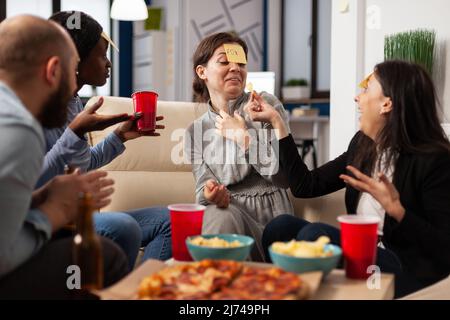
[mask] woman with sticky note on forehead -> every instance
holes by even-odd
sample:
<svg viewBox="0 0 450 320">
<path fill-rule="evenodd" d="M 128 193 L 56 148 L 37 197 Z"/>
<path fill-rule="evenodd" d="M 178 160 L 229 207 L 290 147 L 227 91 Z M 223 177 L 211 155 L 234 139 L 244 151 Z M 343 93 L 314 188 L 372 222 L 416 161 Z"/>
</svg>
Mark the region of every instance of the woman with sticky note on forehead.
<svg viewBox="0 0 450 320">
<path fill-rule="evenodd" d="M 273 217 L 282 214 L 293 214 L 293 209 L 286 191 L 287 179 L 278 169 L 277 158 L 275 135 L 271 131 L 271 125 L 250 121 L 244 110 L 257 100 L 266 100 L 274 106 L 287 127 L 289 122 L 281 102 L 275 97 L 267 93 L 249 94 L 244 92 L 247 74 L 247 45 L 241 38 L 229 33 L 218 33 L 202 40 L 193 57 L 193 67 L 194 75 L 193 88 L 197 101 L 209 104 L 209 110 L 189 127 L 185 141 L 185 152 L 192 162 L 194 175 L 196 182 L 196 198 L 198 202 L 207 206 L 204 216 L 202 233 L 207 234 L 230 233 L 246 234 L 255 238 L 255 245 L 251 255 L 253 260 L 264 260 L 264 252 L 260 241 L 264 227 Z"/>
<path fill-rule="evenodd" d="M 397 298 L 450 276 L 450 144 L 439 122 L 436 94 L 432 79 L 421 66 L 402 61 L 386 61 L 375 66 L 374 72 L 361 83 L 362 91 L 354 98 L 360 113 L 359 124 L 360 131 L 356 133 L 350 143 L 347 151 L 335 159 L 310 172 L 299 155 L 294 142 L 274 108 L 266 104 L 258 110 L 249 109 L 249 115 L 255 120 L 271 122 L 279 131 L 281 166 L 288 176 L 291 191 L 297 198 L 309 198 L 321 196 L 346 188 L 345 202 L 348 213 L 361 217 L 374 217 L 379 219 L 376 263 L 382 272 L 395 273 L 395 291 Z M 279 216 L 268 224 L 263 235 L 263 243 L 266 249 L 275 241 L 296 240 L 314 240 L 323 235 L 328 236 L 334 244 L 341 245 L 341 231 L 331 225 L 315 223 L 291 216 Z"/>
</svg>

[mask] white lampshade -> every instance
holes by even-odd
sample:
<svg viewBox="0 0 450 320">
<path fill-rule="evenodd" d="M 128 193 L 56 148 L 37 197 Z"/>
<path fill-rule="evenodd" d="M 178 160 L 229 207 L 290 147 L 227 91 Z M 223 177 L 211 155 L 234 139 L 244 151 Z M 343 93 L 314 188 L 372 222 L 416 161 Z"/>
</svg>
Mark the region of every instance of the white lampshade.
<svg viewBox="0 0 450 320">
<path fill-rule="evenodd" d="M 129 21 L 133 21 L 144 20 L 148 18 L 147 6 L 144 0 L 114 0 L 112 5 L 110 14 L 112 19 Z"/>
</svg>

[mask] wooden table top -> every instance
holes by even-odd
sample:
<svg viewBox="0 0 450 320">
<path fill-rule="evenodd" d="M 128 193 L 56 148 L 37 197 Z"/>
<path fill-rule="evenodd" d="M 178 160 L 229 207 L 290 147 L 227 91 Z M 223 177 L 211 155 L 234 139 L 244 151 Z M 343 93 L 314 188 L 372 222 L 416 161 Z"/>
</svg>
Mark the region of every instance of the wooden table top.
<svg viewBox="0 0 450 320">
<path fill-rule="evenodd" d="M 344 270 L 335 269 L 323 280 L 316 293 L 312 298 L 316 300 L 389 300 L 394 298 L 394 275 L 390 274 L 381 274 L 379 281 L 374 278 L 370 278 L 369 280 L 355 280 L 346 278 Z"/>
</svg>

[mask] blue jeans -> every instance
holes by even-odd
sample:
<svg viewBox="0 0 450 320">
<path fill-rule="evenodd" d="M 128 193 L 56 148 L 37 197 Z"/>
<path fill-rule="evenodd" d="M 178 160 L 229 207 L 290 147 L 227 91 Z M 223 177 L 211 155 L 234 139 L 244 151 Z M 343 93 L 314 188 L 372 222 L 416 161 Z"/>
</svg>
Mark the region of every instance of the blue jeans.
<svg viewBox="0 0 450 320">
<path fill-rule="evenodd" d="M 332 244 L 340 246 L 340 230 L 330 225 L 322 223 L 311 223 L 303 219 L 298 218 L 291 215 L 280 215 L 267 224 L 264 230 L 262 238 L 262 243 L 266 257 L 270 260 L 268 249 L 271 244 L 276 241 L 281 241 L 285 242 L 294 239 L 299 240 L 314 241 L 321 236 L 328 236 Z M 395 296 L 398 297 L 411 293 L 421 288 L 417 280 L 408 275 L 403 272 L 401 262 L 397 255 L 391 250 L 378 247 L 377 254 L 376 263 L 382 272 L 387 273 L 391 273 L 395 275 Z M 343 264 L 341 261 L 338 267 L 342 268 Z"/>
<path fill-rule="evenodd" d="M 171 256 L 171 235 L 170 218 L 168 210 L 165 208 L 153 207 L 155 208 L 146 208 L 125 212 L 112 212 L 98 213 L 94 214 L 94 225 L 97 233 L 112 240 L 120 246 L 127 256 L 130 270 L 133 268 L 139 251 L 140 247 L 144 247 L 144 260 L 151 258 L 161 260 L 168 260 Z"/>
</svg>

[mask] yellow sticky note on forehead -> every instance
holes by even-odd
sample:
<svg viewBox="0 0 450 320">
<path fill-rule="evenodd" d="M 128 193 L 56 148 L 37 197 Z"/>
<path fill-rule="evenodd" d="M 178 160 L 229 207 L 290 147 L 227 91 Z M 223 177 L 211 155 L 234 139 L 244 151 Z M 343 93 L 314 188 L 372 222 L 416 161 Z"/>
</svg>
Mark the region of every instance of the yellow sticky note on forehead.
<svg viewBox="0 0 450 320">
<path fill-rule="evenodd" d="M 235 44 L 224 44 L 224 47 L 228 62 L 244 64 L 247 64 L 247 61 L 246 56 L 244 50 L 241 45 Z"/>
<path fill-rule="evenodd" d="M 364 89 L 368 88 L 368 84 L 372 75 L 374 74 L 372 73 L 368 75 L 359 85 L 360 88 Z"/>
</svg>

